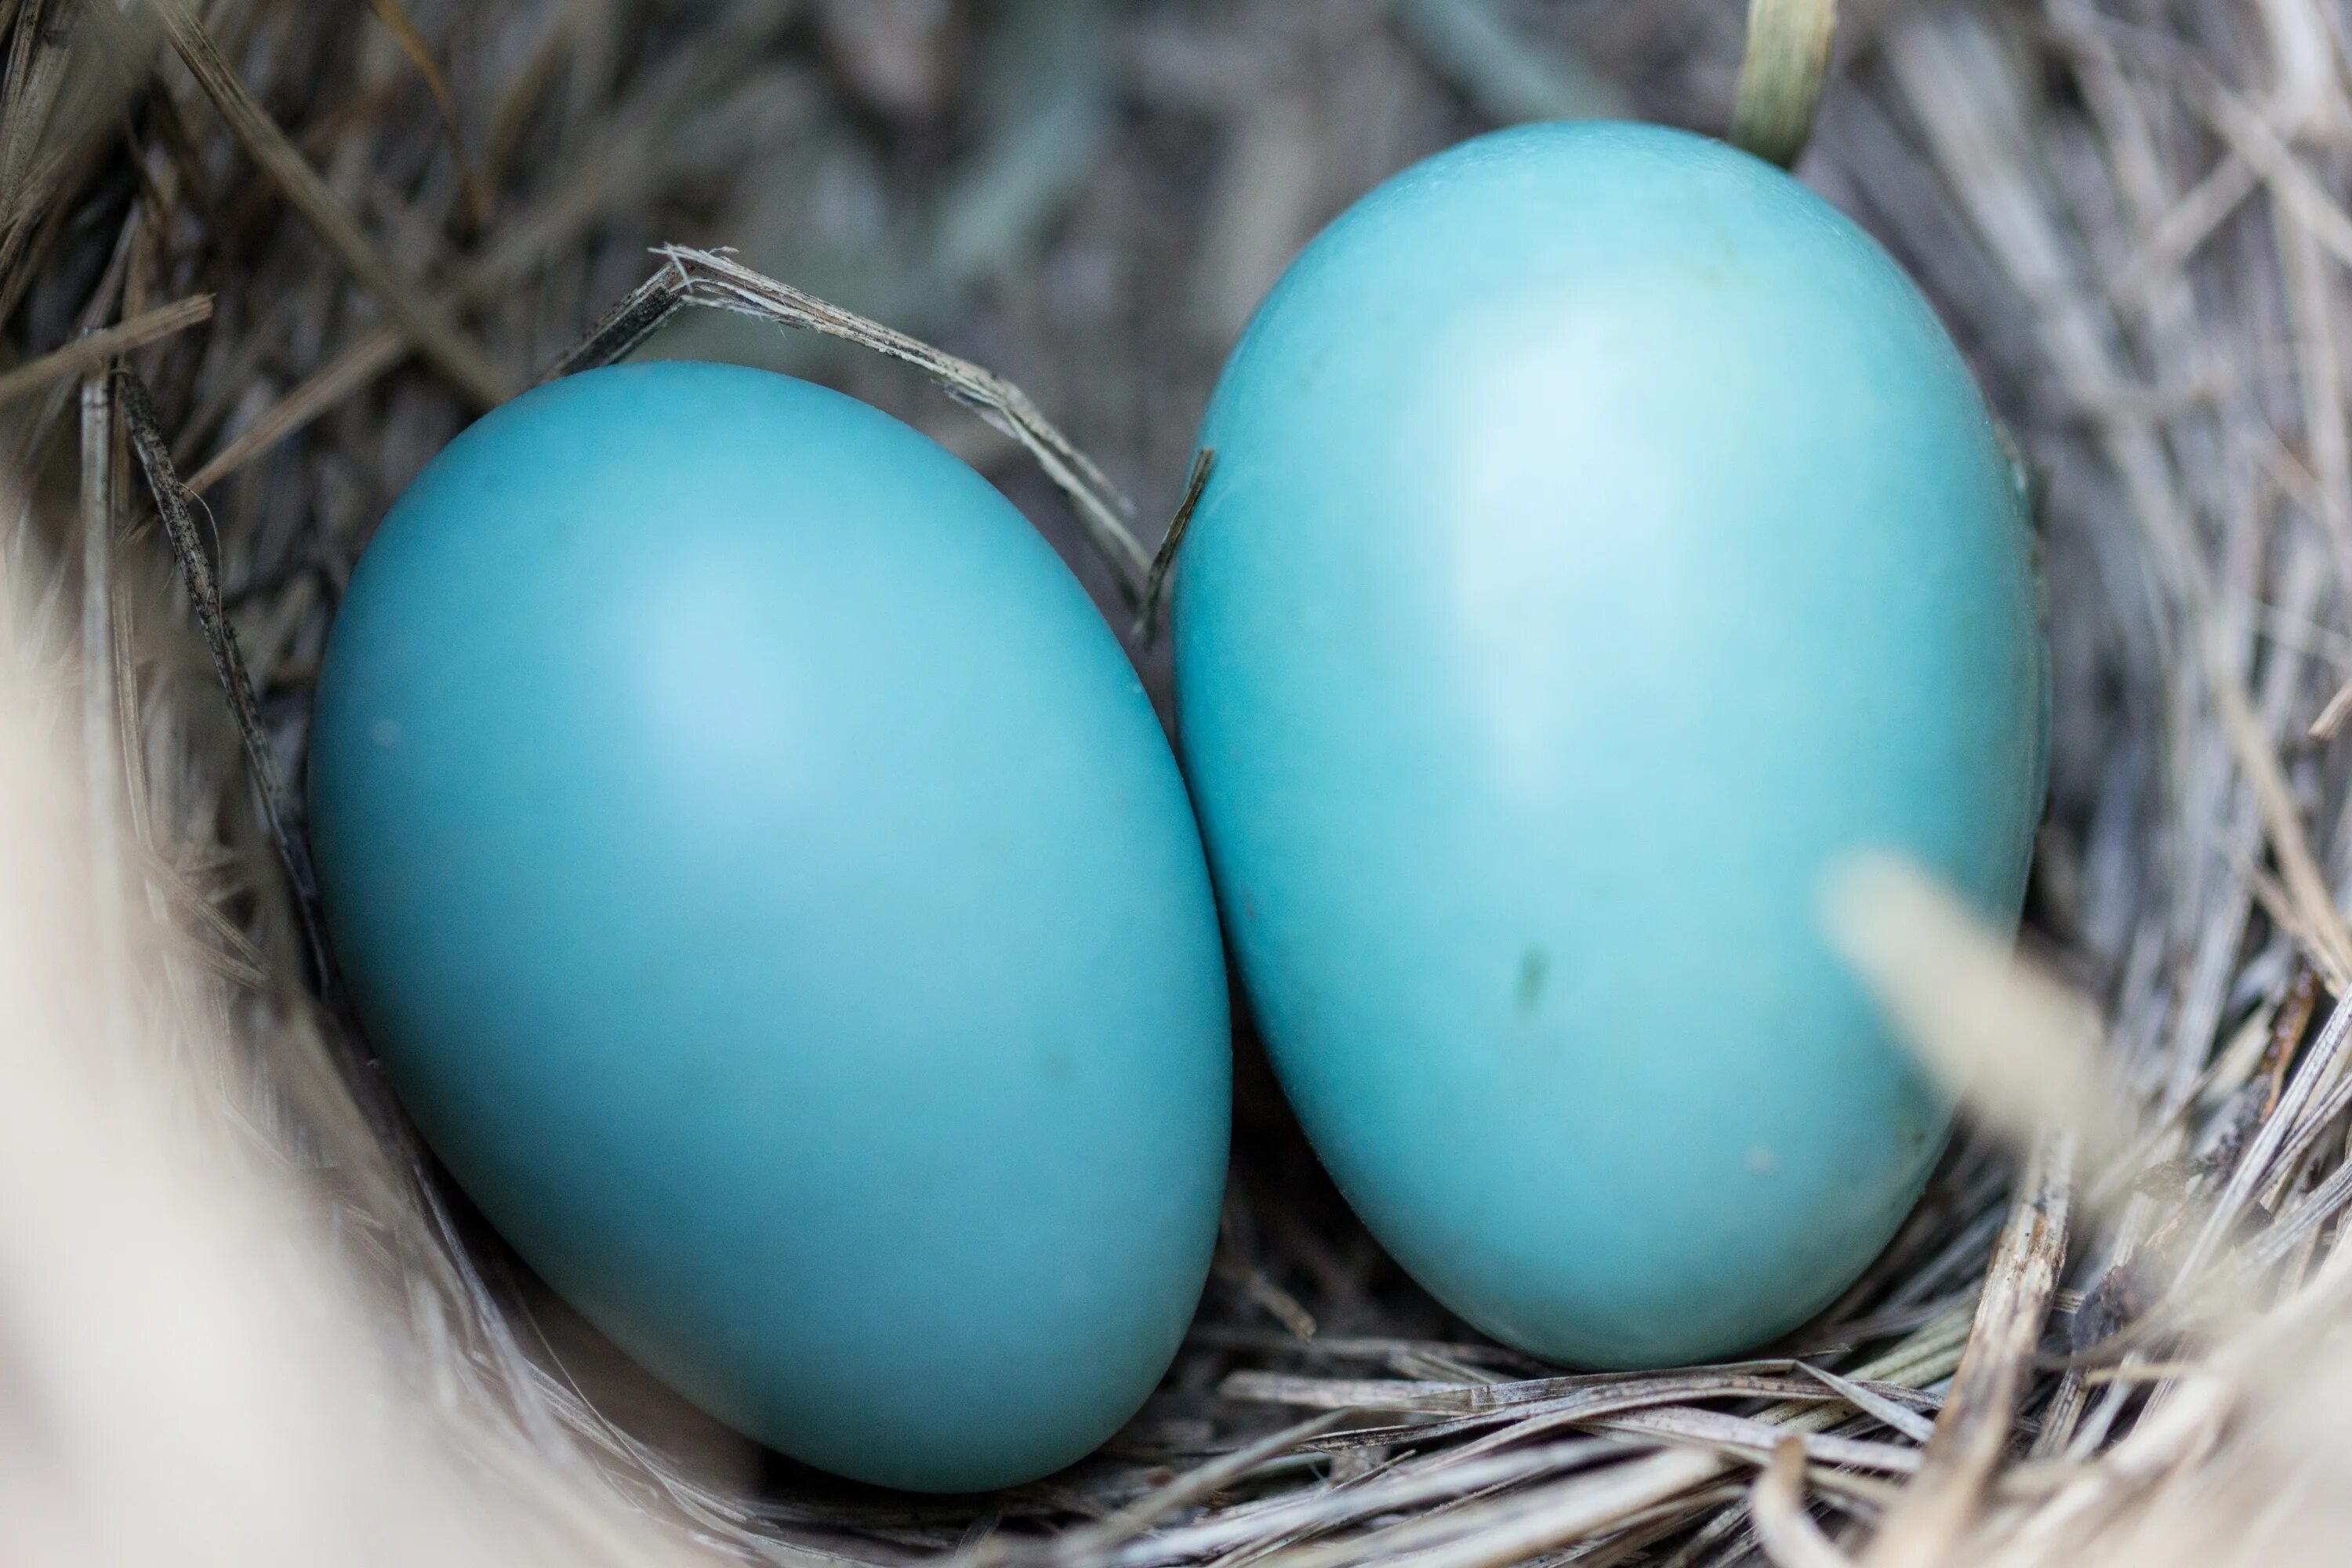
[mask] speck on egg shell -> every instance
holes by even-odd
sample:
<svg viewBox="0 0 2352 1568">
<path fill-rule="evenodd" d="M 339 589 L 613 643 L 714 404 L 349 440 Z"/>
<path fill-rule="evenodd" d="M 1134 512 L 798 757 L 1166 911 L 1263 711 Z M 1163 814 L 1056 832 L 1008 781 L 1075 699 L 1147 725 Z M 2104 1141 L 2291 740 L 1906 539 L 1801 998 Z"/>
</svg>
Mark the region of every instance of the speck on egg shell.
<svg viewBox="0 0 2352 1568">
<path fill-rule="evenodd" d="M 1719 142 L 1659 128 L 1594 124 L 1514 129 L 1447 151 L 1376 189 L 1311 244 L 1264 303 L 1223 372 L 1200 437 L 1217 458 L 1182 550 L 1173 610 L 1181 742 L 1245 984 L 1281 1079 L 1338 1184 L 1407 1270 L 1467 1320 L 1520 1349 L 1587 1367 L 1672 1363 L 1736 1352 L 1791 1328 L 1851 1283 L 1915 1203 L 1945 1137 L 1948 1110 L 1823 941 L 1816 905 L 1825 873 L 1851 851 L 1909 854 L 2002 921 L 2016 918 L 2041 803 L 2047 714 L 2027 520 L 1985 403 L 1928 304 L 1879 247 L 1799 182 Z"/>
<path fill-rule="evenodd" d="M 966 465 L 901 423 L 837 393 L 761 371 L 677 363 L 592 372 L 530 392 L 462 434 L 397 504 L 356 568 L 321 673 L 310 770 L 316 855 L 334 944 L 371 1042 L 434 1151 L 523 1258 L 623 1348 L 709 1412 L 798 1458 L 864 1480 L 934 1491 L 1022 1482 L 1079 1458 L 1133 1414 L 1167 1367 L 1199 1298 L 1218 1224 L 1229 1126 L 1229 1018 L 1214 907 L 1182 780 L 1131 666 L 1073 577 L 1012 506 Z"/>
</svg>

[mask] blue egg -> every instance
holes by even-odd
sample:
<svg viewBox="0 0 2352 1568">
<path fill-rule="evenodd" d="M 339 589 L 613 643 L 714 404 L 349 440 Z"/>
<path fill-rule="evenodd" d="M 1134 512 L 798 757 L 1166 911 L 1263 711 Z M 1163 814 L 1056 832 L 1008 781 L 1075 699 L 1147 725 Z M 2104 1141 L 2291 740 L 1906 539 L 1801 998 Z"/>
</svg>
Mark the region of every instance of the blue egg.
<svg viewBox="0 0 2352 1568">
<path fill-rule="evenodd" d="M 1213 893 L 1182 779 L 1138 678 L 1075 579 L 1013 508 L 971 469 L 907 426 L 835 392 L 757 370 L 671 363 L 592 372 L 530 392 L 462 434 L 399 501 L 355 570 L 321 673 L 310 766 L 315 849 L 334 943 L 369 1038 L 434 1152 L 527 1262 L 623 1348 L 710 1414 L 800 1459 L 856 1479 L 920 1490 L 973 1490 L 1031 1479 L 1086 1455 L 1134 1413 L 1167 1368 L 1198 1300 L 1218 1225 L 1231 1111 L 1228 1005 Z"/>
<path fill-rule="evenodd" d="M 1946 1137 L 1948 1111 L 1825 943 L 1817 907 L 1826 873 L 1854 850 L 1905 851 L 2005 921 L 2016 919 L 2042 793 L 2046 690 L 2028 520 L 1996 429 L 1958 353 L 1903 271 L 1851 223 L 1784 174 L 1717 142 L 1663 129 L 1602 124 L 1515 129 L 1455 147 L 1377 188 L 1312 243 L 1265 302 L 1222 375 L 1200 439 L 1217 458 L 1181 555 L 1173 620 L 1181 746 L 1243 977 L 1284 1086 L 1339 1186 L 1405 1268 L 1462 1317 L 1516 1347 L 1586 1367 L 1674 1363 L 1739 1351 L 1797 1325 L 1853 1281 L 1915 1202 Z"/>
</svg>

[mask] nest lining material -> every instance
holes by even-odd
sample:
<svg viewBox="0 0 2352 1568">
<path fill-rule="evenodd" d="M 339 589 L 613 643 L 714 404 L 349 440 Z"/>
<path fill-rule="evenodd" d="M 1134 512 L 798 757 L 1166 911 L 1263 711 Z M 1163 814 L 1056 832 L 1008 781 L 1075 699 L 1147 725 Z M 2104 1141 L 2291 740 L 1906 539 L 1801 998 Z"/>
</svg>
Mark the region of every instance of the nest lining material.
<svg viewBox="0 0 2352 1568">
<path fill-rule="evenodd" d="M 1195 1564 L 1837 1562 L 2323 1561 L 2347 1522 L 2345 1321 L 2352 945 L 2337 900 L 2352 865 L 2352 754 L 2335 738 L 2352 662 L 2352 428 L 2346 424 L 2347 19 L 2321 0 L 2071 0 L 1848 5 L 1806 175 L 1887 240 L 1945 309 L 2037 476 L 2057 693 L 2053 785 L 2032 916 L 2050 963 L 2026 968 L 1893 868 L 1848 889 L 1847 946 L 1981 1115 L 1900 1237 L 1843 1302 L 1756 1362 L 1648 1375 L 1562 1376 L 1467 1334 L 1404 1281 L 1350 1220 L 1245 1058 L 1226 1234 L 1202 1316 L 1160 1397 L 1106 1452 L 1069 1473 L 991 1499 L 919 1500 L 850 1489 L 753 1452 L 632 1373 L 450 1203 L 307 970 L 300 835 L 283 814 L 319 647 L 352 558 L 390 500 L 473 411 L 523 385 L 641 282 L 846 333 L 879 357 L 711 311 L 663 327 L 649 352 L 719 353 L 828 377 L 938 433 L 1024 501 L 1124 628 L 1159 581 L 1103 468 L 1174 505 L 1205 384 L 1251 301 L 1319 221 L 1384 174 L 1500 118 L 1613 108 L 1711 129 L 1730 111 L 1739 16 L 1700 0 L 1550 7 L 1491 0 L 1109 5 L 1097 0 L 401 3 L 0 1 L 0 295 L 19 367 L 0 376 L 20 504 L 9 525 L 15 731 L 71 746 L 64 804 L 27 784 L 19 825 L 55 820 L 76 874 L 11 889 L 92 912 L 98 942 L 17 988 L 86 979 L 26 1041 L 121 1047 L 148 1088 L 58 1093 L 82 1142 L 40 1143 L 31 1067 L 16 1113 L 83 1221 L 62 1267 L 138 1300 L 142 1271 L 172 1260 L 181 1315 L 63 1313 L 25 1220 L 0 1209 L 0 1361 L 45 1386 L 9 1439 L 117 1500 L 185 1495 L 150 1548 L 358 1540 L 417 1557 Z M 34 1499 L 32 1540 L 97 1541 L 96 1514 Z M 976 422 L 889 355 L 994 408 Z M 965 360 L 871 328 L 870 317 L 953 344 Z M 648 249 L 680 237 L 740 253 Z"/>
</svg>

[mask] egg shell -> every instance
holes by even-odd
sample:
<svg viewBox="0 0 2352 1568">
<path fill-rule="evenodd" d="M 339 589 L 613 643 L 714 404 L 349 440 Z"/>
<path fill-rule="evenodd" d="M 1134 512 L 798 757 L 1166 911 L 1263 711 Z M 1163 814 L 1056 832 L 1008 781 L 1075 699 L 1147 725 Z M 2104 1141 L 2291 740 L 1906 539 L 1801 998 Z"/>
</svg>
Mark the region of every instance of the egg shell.
<svg viewBox="0 0 2352 1568">
<path fill-rule="evenodd" d="M 1200 437 L 1217 458 L 1181 553 L 1173 615 L 1181 741 L 1241 971 L 1281 1080 L 1337 1183 L 1395 1258 L 1443 1302 L 1510 1345 L 1584 1367 L 1676 1363 L 1739 1351 L 1799 1324 L 1856 1278 L 1915 1202 L 1946 1137 L 1949 1110 L 1824 942 L 1818 906 L 1825 874 L 1851 851 L 1909 854 L 2003 923 L 2016 919 L 2042 797 L 2047 695 L 2028 525 L 2013 472 L 1964 362 L 1910 280 L 1860 229 L 1783 173 L 1713 141 L 1659 128 L 1586 123 L 1515 129 L 1457 146 L 1380 186 L 1313 241 L 1263 304 L 1223 374 Z"/>
<path fill-rule="evenodd" d="M 333 942 L 370 1040 L 434 1152 L 526 1261 L 632 1356 L 715 1415 L 795 1458 L 863 1481 L 961 1491 L 1028 1480 L 1087 1454 L 1138 1409 L 1169 1363 L 1199 1297 L 1219 1220 L 1230 1118 L 1230 1033 L 1221 942 L 1198 834 L 1169 744 L 1128 659 L 1073 576 L 1013 507 L 969 467 L 903 424 L 835 392 L 758 370 L 671 363 L 592 372 L 529 393 L 460 435 L 399 501 L 358 564 L 332 634 L 318 695 L 310 773 L 316 854 Z"/>
</svg>

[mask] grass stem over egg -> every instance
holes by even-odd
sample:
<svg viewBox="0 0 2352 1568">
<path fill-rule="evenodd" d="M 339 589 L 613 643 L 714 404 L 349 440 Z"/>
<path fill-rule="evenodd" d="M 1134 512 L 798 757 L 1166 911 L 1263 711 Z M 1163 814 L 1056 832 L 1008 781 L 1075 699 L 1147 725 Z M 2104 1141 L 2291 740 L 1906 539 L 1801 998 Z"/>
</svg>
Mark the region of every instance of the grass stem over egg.
<svg viewBox="0 0 2352 1568">
<path fill-rule="evenodd" d="M 1837 15 L 1837 0 L 1750 0 L 1746 51 L 1739 76 L 1729 136 L 1735 144 L 1783 167 L 1794 166 L 1811 139 L 1816 110 L 1826 79 Z"/>
<path fill-rule="evenodd" d="M 1021 444 L 1076 510 L 1095 548 L 1116 574 L 1120 593 L 1131 608 L 1142 605 L 1152 564 L 1130 530 L 1133 507 L 1096 465 L 1055 427 L 1016 386 L 981 367 L 753 271 L 724 255 L 668 245 L 658 249 L 666 264 L 546 372 L 542 381 L 624 359 L 688 304 L 709 307 L 826 334 L 913 365 Z"/>
</svg>

